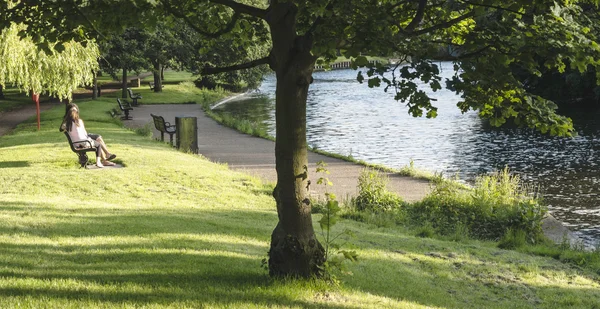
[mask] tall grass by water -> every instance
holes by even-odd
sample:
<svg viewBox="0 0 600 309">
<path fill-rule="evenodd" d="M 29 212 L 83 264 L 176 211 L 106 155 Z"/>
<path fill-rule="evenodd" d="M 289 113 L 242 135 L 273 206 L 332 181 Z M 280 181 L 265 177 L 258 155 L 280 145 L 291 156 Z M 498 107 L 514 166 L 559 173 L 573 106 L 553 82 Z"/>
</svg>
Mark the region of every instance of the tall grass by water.
<svg viewBox="0 0 600 309">
<path fill-rule="evenodd" d="M 115 106 L 114 97 L 78 103 L 88 131 L 102 134 L 124 168 L 92 170 L 78 169 L 76 155 L 69 150 L 65 136 L 57 131 L 64 111 L 61 106 L 42 114 L 42 129 L 38 132 L 32 119 L 10 134 L 0 138 L 0 247 L 0 308 L 432 308 L 592 308 L 600 305 L 598 274 L 585 268 L 576 268 L 556 260 L 497 248 L 495 243 L 470 240 L 459 242 L 417 237 L 400 226 L 379 227 L 368 223 L 342 219 L 334 228 L 352 230 L 356 236 L 351 241 L 359 257 L 358 262 L 348 265 L 349 274 L 341 276 L 342 285 L 337 287 L 315 280 L 302 281 L 272 280 L 259 265 L 269 249 L 270 233 L 277 223 L 276 206 L 271 196 L 272 188 L 256 179 L 194 155 L 177 152 L 170 147 L 122 127 L 120 121 L 110 117 L 108 111 Z M 315 213 L 315 228 L 320 217 Z"/>
</svg>

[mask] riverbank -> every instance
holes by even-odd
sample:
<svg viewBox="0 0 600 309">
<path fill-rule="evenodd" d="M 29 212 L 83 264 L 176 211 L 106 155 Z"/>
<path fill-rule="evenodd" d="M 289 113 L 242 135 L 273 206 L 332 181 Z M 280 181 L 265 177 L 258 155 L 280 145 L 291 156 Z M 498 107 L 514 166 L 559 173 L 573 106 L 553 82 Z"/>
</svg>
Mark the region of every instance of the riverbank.
<svg viewBox="0 0 600 309">
<path fill-rule="evenodd" d="M 478 175 L 487 174 L 508 167 L 530 186 L 535 186 L 554 216 L 562 221 L 590 244 L 596 243 L 600 238 L 600 218 L 597 206 L 600 202 L 597 188 L 600 171 L 600 157 L 593 154 L 598 151 L 600 122 L 596 114 L 573 118 L 579 136 L 572 138 L 560 138 L 543 135 L 529 130 L 512 128 L 491 128 L 479 119 L 476 112 L 461 113 L 455 106 L 461 98 L 449 90 L 431 92 L 426 86 L 421 89 L 437 99 L 438 115 L 436 119 L 415 118 L 409 115 L 404 105 L 393 100 L 393 94 L 386 93 L 381 89 L 371 89 L 356 82 L 356 71 L 347 70 L 314 73 L 307 105 L 307 138 L 309 146 L 323 151 L 350 156 L 354 159 L 399 169 L 409 164 L 411 158 L 419 169 L 441 173 L 450 178 L 458 177 L 463 181 L 472 184 Z M 268 75 L 260 89 L 260 95 L 252 95 L 249 100 L 230 102 L 217 109 L 223 113 L 255 123 L 265 132 L 272 135 L 274 131 L 273 104 L 275 81 L 273 76 Z M 452 77 L 453 71 L 451 63 L 438 63 L 443 77 Z"/>
<path fill-rule="evenodd" d="M 359 262 L 346 264 L 348 273 L 337 274 L 342 284 L 336 287 L 319 281 L 273 281 L 259 265 L 269 249 L 270 233 L 278 221 L 271 193 L 272 188 L 247 175 L 208 161 L 199 156 L 182 153 L 124 127 L 107 113 L 115 104 L 112 98 L 76 102 L 87 116 L 86 127 L 101 133 L 125 168 L 85 170 L 78 168 L 76 156 L 68 149 L 64 136 L 57 132 L 64 110 L 58 107 L 43 113 L 41 131 L 36 131 L 31 121 L 22 124 L 11 134 L 0 137 L 0 180 L 11 185 L 0 187 L 0 278 L 0 308 L 36 307 L 73 308 L 205 307 L 212 308 L 342 308 L 350 306 L 354 308 L 590 308 L 600 305 L 599 274 L 585 266 L 572 266 L 559 258 L 542 257 L 497 248 L 496 243 L 465 240 L 460 242 L 420 237 L 400 227 L 384 227 L 342 219 L 333 229 L 354 231 L 355 238 L 344 239 L 358 254 Z M 313 216 L 317 233 L 320 215 Z"/>
<path fill-rule="evenodd" d="M 357 180 L 362 170 L 367 167 L 377 169 L 383 172 L 383 176 L 390 180 L 386 189 L 396 194 L 408 202 L 413 202 L 421 200 L 429 193 L 436 182 L 454 180 L 443 179 L 442 176 L 420 171 L 411 165 L 399 170 L 383 166 L 372 165 L 363 161 L 359 161 L 347 156 L 318 151 L 310 155 L 322 155 L 330 159 L 319 158 L 325 162 L 330 162 L 335 159 L 347 162 L 345 169 L 340 169 L 341 162 L 337 161 L 335 167 L 328 176 L 333 182 L 334 186 L 326 189 L 333 191 L 336 195 L 347 199 L 357 196 Z M 542 221 L 542 225 L 544 236 L 558 244 L 568 243 L 570 247 L 591 250 L 596 248 L 591 244 L 586 244 L 563 224 L 549 213 Z M 255 174 L 270 181 L 276 181 L 275 174 L 274 158 L 272 158 L 269 165 L 264 165 L 264 169 Z M 217 158 L 234 167 L 239 166 L 239 158 L 233 161 L 229 159 L 216 156 L 212 153 L 207 156 L 211 159 Z M 238 94 L 213 104 L 211 110 L 229 101 L 241 99 L 245 94 Z M 236 140 L 235 134 L 227 137 L 228 141 L 235 145 L 244 144 Z M 272 153 L 262 154 L 266 156 L 271 156 L 275 145 L 265 142 Z M 248 147 L 245 151 L 252 154 L 259 152 Z M 313 171 L 316 161 L 308 157 Z M 336 188 L 336 184 L 341 181 L 341 188 Z M 407 179 L 421 180 L 419 182 L 407 181 Z M 457 186 L 466 186 L 461 183 L 456 183 Z M 206 131 L 214 132 L 215 127 Z M 273 141 L 272 137 L 266 136 L 268 140 Z M 207 138 L 201 134 L 200 140 Z M 336 178 L 338 174 L 344 175 L 340 178 Z M 197 114 L 202 119 L 205 115 Z M 258 147 L 263 149 L 266 147 L 262 145 Z M 178 114 L 174 110 L 170 113 Z M 212 112 L 209 116 L 215 116 Z M 203 120 L 199 123 L 203 123 L 207 120 Z M 324 192 L 312 192 L 319 194 Z M 205 131 L 199 128 L 200 132 Z M 205 105 L 205 109 L 210 108 Z M 221 124 L 231 124 L 226 122 Z M 351 170 L 350 166 L 354 166 Z M 258 136 L 264 138 L 265 136 Z"/>
</svg>

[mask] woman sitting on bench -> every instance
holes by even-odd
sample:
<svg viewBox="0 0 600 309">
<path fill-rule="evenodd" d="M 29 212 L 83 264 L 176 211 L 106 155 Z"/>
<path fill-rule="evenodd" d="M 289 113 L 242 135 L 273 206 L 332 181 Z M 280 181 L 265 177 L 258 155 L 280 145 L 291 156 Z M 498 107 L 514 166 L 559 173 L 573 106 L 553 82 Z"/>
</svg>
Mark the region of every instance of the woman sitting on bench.
<svg viewBox="0 0 600 309">
<path fill-rule="evenodd" d="M 61 128 L 68 132 L 72 141 L 82 141 L 87 140 L 93 143 L 94 147 L 96 147 L 96 165 L 100 168 L 107 166 L 114 166 L 115 164 L 109 161 L 117 157 L 115 154 L 111 154 L 101 136 L 96 134 L 87 133 L 83 121 L 79 117 L 79 109 L 77 105 L 73 103 L 69 103 L 66 108 L 66 113 Z"/>
</svg>

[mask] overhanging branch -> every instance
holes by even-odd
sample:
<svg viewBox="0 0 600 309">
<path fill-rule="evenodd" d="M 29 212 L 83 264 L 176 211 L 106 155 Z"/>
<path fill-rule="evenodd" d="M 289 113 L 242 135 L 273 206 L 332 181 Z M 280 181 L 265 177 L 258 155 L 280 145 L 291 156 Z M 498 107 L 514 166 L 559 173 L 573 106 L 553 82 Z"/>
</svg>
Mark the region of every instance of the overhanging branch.
<svg viewBox="0 0 600 309">
<path fill-rule="evenodd" d="M 230 8 L 236 12 L 241 14 L 245 14 L 259 18 L 264 20 L 266 19 L 267 11 L 256 7 L 244 4 L 231 0 L 209 0 L 209 2 L 226 6 Z"/>
<path fill-rule="evenodd" d="M 405 31 L 411 31 L 415 29 L 418 24 L 422 21 L 427 4 L 427 0 L 420 0 L 418 6 L 415 16 L 409 24 L 405 29 Z"/>
<path fill-rule="evenodd" d="M 426 28 L 417 31 L 413 31 L 406 33 L 410 36 L 417 36 L 435 31 L 440 29 L 447 28 L 462 21 L 475 15 L 474 12 L 470 12 L 455 18 L 439 24 Z"/>
<path fill-rule="evenodd" d="M 266 57 L 255 60 L 246 63 L 225 67 L 206 67 L 202 69 L 201 74 L 204 75 L 211 75 L 221 73 L 234 71 L 251 68 L 261 65 L 270 63 L 270 57 Z"/>
</svg>

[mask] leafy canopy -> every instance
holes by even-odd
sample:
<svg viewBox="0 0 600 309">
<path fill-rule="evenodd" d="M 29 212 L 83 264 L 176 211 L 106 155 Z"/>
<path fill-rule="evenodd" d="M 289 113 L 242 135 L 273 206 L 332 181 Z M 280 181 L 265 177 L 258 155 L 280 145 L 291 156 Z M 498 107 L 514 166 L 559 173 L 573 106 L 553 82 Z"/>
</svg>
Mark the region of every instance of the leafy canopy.
<svg viewBox="0 0 600 309">
<path fill-rule="evenodd" d="M 291 39 L 296 40 L 296 48 L 304 48 L 309 45 L 312 55 L 321 62 L 332 61 L 340 51 L 344 56 L 354 59 L 355 67 L 368 67 L 357 76 L 359 81 L 367 80 L 370 87 L 384 86 L 386 91 L 396 91 L 396 99 L 407 104 L 409 113 L 415 116 L 436 117 L 437 110 L 429 96 L 416 85 L 423 83 L 428 84 L 434 92 L 444 85 L 463 96 L 458 106 L 462 111 L 475 110 L 496 126 L 511 120 L 520 125 L 559 135 L 571 135 L 573 130 L 571 120 L 556 114 L 556 105 L 541 97 L 528 92 L 523 81 L 513 75 L 516 69 L 535 75 L 550 71 L 564 72 L 566 65 L 581 71 L 600 66 L 600 48 L 595 39 L 594 24 L 582 11 L 582 4 L 589 10 L 597 10 L 598 1 L 498 0 L 326 0 L 269 0 L 189 0 L 155 1 L 133 0 L 100 0 L 96 1 L 68 0 L 59 2 L 49 1 L 30 1 L 37 5 L 0 6 L 0 14 L 13 20 L 27 22 L 31 36 L 63 41 L 96 32 L 100 29 L 122 27 L 126 24 L 153 22 L 163 12 L 185 21 L 207 39 L 219 38 L 231 48 L 244 51 L 273 40 L 272 26 L 287 13 L 295 16 L 294 23 L 289 25 Z M 249 53 L 254 59 L 225 68 L 230 70 L 268 64 L 274 69 L 286 59 L 275 59 L 272 48 Z M 448 81 L 441 80 L 437 66 L 429 60 L 437 56 L 440 49 L 454 50 L 452 59 L 455 63 L 455 77 Z M 367 63 L 362 55 L 398 56 L 409 63 L 392 69 Z M 40 19 L 27 18 L 36 13 Z M 49 31 L 48 22 L 54 27 Z"/>
<path fill-rule="evenodd" d="M 45 50 L 39 49 L 32 38 L 28 36 L 23 37 L 18 34 L 27 30 L 26 25 L 14 23 L 0 33 L 0 85 L 4 86 L 8 83 L 15 85 L 23 91 L 55 96 L 60 99 L 72 97 L 72 91 L 83 85 L 90 85 L 93 80 L 93 72 L 98 69 L 99 50 L 96 44 L 91 41 L 84 45 L 74 41 L 63 42 L 59 52 L 56 45 L 52 43 L 47 44 Z"/>
</svg>

